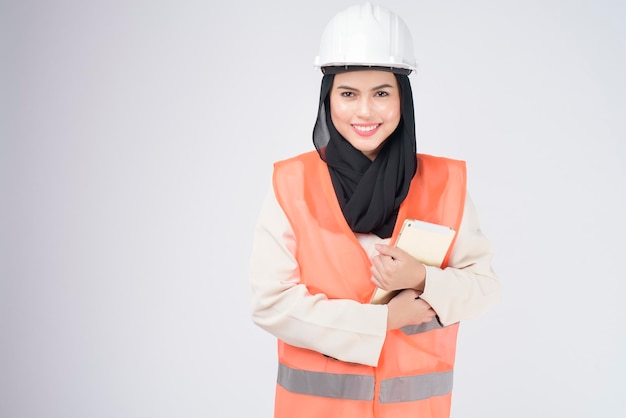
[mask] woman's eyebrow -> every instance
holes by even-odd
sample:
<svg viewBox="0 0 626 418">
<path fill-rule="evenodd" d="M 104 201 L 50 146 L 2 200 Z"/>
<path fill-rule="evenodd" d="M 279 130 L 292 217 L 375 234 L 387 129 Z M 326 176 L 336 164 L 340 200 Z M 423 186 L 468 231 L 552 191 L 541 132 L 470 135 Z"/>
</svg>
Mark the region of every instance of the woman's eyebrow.
<svg viewBox="0 0 626 418">
<path fill-rule="evenodd" d="M 393 86 L 389 84 L 383 84 L 370 89 L 373 90 L 378 90 L 386 88 L 393 88 Z M 338 89 L 342 89 L 354 91 L 359 91 L 358 89 L 345 85 L 341 85 L 336 87 Z"/>
</svg>

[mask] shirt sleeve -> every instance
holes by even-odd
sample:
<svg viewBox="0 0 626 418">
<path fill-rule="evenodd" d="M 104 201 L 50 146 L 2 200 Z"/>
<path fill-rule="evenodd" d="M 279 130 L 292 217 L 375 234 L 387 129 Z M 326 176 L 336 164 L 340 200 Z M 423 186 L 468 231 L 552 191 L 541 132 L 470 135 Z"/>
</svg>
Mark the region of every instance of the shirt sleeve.
<svg viewBox="0 0 626 418">
<path fill-rule="evenodd" d="M 262 206 L 255 231 L 249 267 L 249 279 L 252 292 L 251 299 L 253 323 L 289 344 L 313 350 L 344 361 L 376 366 L 379 358 L 386 335 L 387 319 L 387 305 L 362 304 L 356 301 L 347 299 L 329 299 L 322 294 L 311 295 L 306 286 L 300 283 L 298 264 L 294 256 L 296 243 L 293 231 L 272 190 L 267 196 Z"/>
<path fill-rule="evenodd" d="M 471 198 L 467 194 L 461 226 L 449 259 L 448 267 L 442 269 L 426 265 L 425 289 L 421 297 L 431 305 L 437 314 L 441 323 L 445 326 L 464 320 L 472 319 L 483 313 L 500 300 L 500 284 L 491 266 L 493 254 L 489 241 L 480 229 L 477 213 Z"/>
</svg>

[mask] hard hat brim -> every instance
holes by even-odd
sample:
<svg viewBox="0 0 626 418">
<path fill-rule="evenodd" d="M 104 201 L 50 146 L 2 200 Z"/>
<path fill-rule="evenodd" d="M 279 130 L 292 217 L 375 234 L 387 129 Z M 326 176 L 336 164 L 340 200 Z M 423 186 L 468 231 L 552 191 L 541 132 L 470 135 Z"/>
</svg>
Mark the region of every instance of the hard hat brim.
<svg viewBox="0 0 626 418">
<path fill-rule="evenodd" d="M 412 69 L 386 66 L 368 65 L 338 65 L 336 66 L 326 66 L 320 67 L 323 74 L 335 74 L 348 72 L 353 71 L 373 70 L 390 72 L 401 75 L 409 75 L 412 71 Z"/>
</svg>

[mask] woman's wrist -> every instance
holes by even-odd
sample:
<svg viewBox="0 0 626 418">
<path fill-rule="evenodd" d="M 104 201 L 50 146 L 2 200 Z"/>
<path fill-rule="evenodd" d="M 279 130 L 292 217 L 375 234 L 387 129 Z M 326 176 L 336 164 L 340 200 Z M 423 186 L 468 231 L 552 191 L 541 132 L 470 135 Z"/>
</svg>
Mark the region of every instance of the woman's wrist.
<svg viewBox="0 0 626 418">
<path fill-rule="evenodd" d="M 426 274 L 426 270 L 425 266 L 421 263 L 418 263 L 418 266 L 416 276 L 416 285 L 412 288 L 414 289 L 421 293 L 424 291 L 425 286 Z"/>
</svg>

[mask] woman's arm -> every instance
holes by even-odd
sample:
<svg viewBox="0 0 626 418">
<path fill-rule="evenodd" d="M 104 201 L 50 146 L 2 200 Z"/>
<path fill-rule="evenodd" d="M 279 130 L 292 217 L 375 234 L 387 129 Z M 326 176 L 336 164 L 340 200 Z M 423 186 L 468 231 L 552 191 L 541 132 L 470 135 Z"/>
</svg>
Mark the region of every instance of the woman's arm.
<svg viewBox="0 0 626 418">
<path fill-rule="evenodd" d="M 480 228 L 476 209 L 469 195 L 466 199 L 463 217 L 457 238 L 450 256 L 448 268 L 442 269 L 426 265 L 426 275 L 424 291 L 420 297 L 429 303 L 434 309 L 443 325 L 449 325 L 462 320 L 473 319 L 486 311 L 500 299 L 500 284 L 492 268 L 491 263 L 493 254 L 490 244 Z"/>
<path fill-rule="evenodd" d="M 284 212 L 277 202 L 273 192 L 269 192 L 261 209 L 255 232 L 249 271 L 249 278 L 252 291 L 252 318 L 256 324 L 278 338 L 289 344 L 313 350 L 344 361 L 376 366 L 386 334 L 387 324 L 387 306 L 364 304 L 351 300 L 337 299 L 329 300 L 323 294 L 312 295 L 300 281 L 298 265 L 294 256 L 296 246 L 295 237 Z"/>
</svg>

